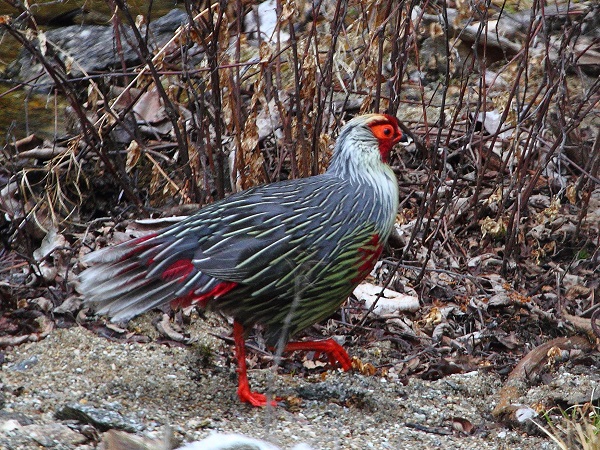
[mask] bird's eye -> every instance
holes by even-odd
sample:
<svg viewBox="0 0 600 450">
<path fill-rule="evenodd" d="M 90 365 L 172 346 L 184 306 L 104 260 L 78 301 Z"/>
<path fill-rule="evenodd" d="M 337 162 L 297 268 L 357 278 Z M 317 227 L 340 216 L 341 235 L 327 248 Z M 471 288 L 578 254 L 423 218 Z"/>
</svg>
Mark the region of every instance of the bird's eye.
<svg viewBox="0 0 600 450">
<path fill-rule="evenodd" d="M 390 142 L 395 141 L 398 136 L 401 136 L 400 131 L 396 127 L 389 123 L 375 123 L 369 126 L 375 138 L 385 142 Z"/>
</svg>

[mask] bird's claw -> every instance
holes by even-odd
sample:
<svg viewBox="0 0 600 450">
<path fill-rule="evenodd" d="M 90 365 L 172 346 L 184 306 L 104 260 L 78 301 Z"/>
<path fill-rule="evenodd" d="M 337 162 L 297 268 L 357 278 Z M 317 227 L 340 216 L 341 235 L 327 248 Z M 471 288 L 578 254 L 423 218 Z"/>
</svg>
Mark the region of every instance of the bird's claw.
<svg viewBox="0 0 600 450">
<path fill-rule="evenodd" d="M 264 407 L 270 404 L 270 406 L 277 406 L 277 400 L 268 400 L 266 395 L 259 393 L 250 391 L 248 387 L 248 389 L 239 388 L 238 391 L 238 396 L 241 402 L 249 403 L 251 405 L 255 407 Z"/>
</svg>

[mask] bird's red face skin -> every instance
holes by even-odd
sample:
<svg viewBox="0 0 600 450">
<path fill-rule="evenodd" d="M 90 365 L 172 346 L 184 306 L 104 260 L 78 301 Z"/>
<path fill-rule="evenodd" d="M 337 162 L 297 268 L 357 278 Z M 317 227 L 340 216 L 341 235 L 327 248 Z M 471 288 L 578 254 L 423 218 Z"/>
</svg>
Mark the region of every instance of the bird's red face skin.
<svg viewBox="0 0 600 450">
<path fill-rule="evenodd" d="M 389 155 L 392 148 L 395 144 L 401 141 L 403 136 L 396 118 L 390 115 L 384 115 L 385 119 L 371 123 L 369 126 L 373 134 L 379 140 L 379 149 L 383 163 L 389 163 Z"/>
</svg>

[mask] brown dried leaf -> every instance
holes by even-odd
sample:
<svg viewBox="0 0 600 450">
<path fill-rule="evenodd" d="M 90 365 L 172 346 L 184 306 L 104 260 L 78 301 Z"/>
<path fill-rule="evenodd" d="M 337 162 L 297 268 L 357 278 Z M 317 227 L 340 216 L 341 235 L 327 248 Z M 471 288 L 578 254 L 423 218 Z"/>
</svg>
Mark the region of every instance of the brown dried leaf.
<svg viewBox="0 0 600 450">
<path fill-rule="evenodd" d="M 243 161 L 245 165 L 242 168 L 238 163 L 238 170 L 241 174 L 241 188 L 245 189 L 253 185 L 259 184 L 265 181 L 263 168 L 264 162 L 264 158 L 258 146 L 259 140 L 258 129 L 256 125 L 256 112 L 249 115 L 244 126 L 242 137 L 241 159 L 237 161 Z"/>
<path fill-rule="evenodd" d="M 298 17 L 299 12 L 295 1 L 292 0 L 282 1 L 282 11 L 279 19 L 281 23 L 285 22 L 294 17 Z"/>
<path fill-rule="evenodd" d="M 352 368 L 357 371 L 363 375 L 370 376 L 374 376 L 378 370 L 370 363 L 364 363 L 357 357 L 352 357 Z"/>
<path fill-rule="evenodd" d="M 488 234 L 495 238 L 503 236 L 506 232 L 506 225 L 503 219 L 496 220 L 490 217 L 487 217 L 479 221 L 480 227 L 481 227 L 482 237 L 484 237 Z"/>
<path fill-rule="evenodd" d="M 53 314 L 75 314 L 80 308 L 82 304 L 82 300 L 76 296 L 70 296 L 61 303 L 61 304 L 52 310 Z"/>
<path fill-rule="evenodd" d="M 51 228 L 47 233 L 42 242 L 40 247 L 34 251 L 33 255 L 36 261 L 41 262 L 47 257 L 49 256 L 56 250 L 67 245 L 67 242 L 65 238 L 62 234 L 58 233 L 56 228 Z"/>
<path fill-rule="evenodd" d="M 187 343 L 188 339 L 185 335 L 175 330 L 171 322 L 168 314 L 163 314 L 161 320 L 155 324 L 158 331 L 164 336 L 174 341 Z"/>
<path fill-rule="evenodd" d="M 475 430 L 475 426 L 467 419 L 459 417 L 452 417 L 452 428 L 457 431 L 464 434 L 473 434 Z"/>
<path fill-rule="evenodd" d="M 569 185 L 566 190 L 566 196 L 570 204 L 575 205 L 577 202 L 577 193 L 576 186 L 574 185 Z"/>
<path fill-rule="evenodd" d="M 126 172 L 130 173 L 131 171 L 136 165 L 140 158 L 142 153 L 140 145 L 134 140 L 132 140 L 127 149 Z"/>
<path fill-rule="evenodd" d="M 163 106 L 158 92 L 156 88 L 153 88 L 143 94 L 133 107 L 133 111 L 137 119 L 150 124 L 158 123 L 168 119 L 168 117 Z"/>
<path fill-rule="evenodd" d="M 363 301 L 367 310 L 373 308 L 372 312 L 377 315 L 393 314 L 402 311 L 408 311 L 413 312 L 418 310 L 420 305 L 418 297 L 397 292 L 390 289 L 383 289 L 383 296 L 379 296 L 382 290 L 380 286 L 375 285 L 371 283 L 363 282 L 354 290 L 353 295 L 359 300 Z"/>
<path fill-rule="evenodd" d="M 48 312 L 53 307 L 53 303 L 48 299 L 44 297 L 38 297 L 31 300 L 31 302 L 35 304 L 39 307 L 41 311 Z"/>
<path fill-rule="evenodd" d="M 32 134 L 24 138 L 20 139 L 14 144 L 14 148 L 19 152 L 23 152 L 41 146 L 43 143 L 43 139 L 39 137 L 34 134 Z"/>
<path fill-rule="evenodd" d="M 303 366 L 309 370 L 313 369 L 326 367 L 327 363 L 322 361 L 305 359 L 303 362 Z"/>
<path fill-rule="evenodd" d="M 592 290 L 591 288 L 582 285 L 576 284 L 577 285 L 570 286 L 566 292 L 565 296 L 569 301 L 574 300 L 578 298 L 587 298 L 591 294 Z"/>
<path fill-rule="evenodd" d="M 518 338 L 514 332 L 508 334 L 502 333 L 496 333 L 495 336 L 499 342 L 509 349 L 511 350 L 519 347 L 523 344 Z"/>
</svg>

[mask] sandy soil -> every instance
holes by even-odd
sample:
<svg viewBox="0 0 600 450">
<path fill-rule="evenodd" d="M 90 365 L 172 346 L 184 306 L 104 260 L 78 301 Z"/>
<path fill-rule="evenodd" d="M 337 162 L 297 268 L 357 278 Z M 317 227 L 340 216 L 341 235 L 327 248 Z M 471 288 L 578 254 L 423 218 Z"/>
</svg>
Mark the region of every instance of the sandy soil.
<svg viewBox="0 0 600 450">
<path fill-rule="evenodd" d="M 6 352 L 1 374 L 3 407 L 0 411 L 0 449 L 54 448 L 59 449 L 96 449 L 104 436 L 98 431 L 111 427 L 155 439 L 162 439 L 170 425 L 175 445 L 202 439 L 215 432 L 233 432 L 264 439 L 286 449 L 303 442 L 315 449 L 434 449 L 554 449 L 549 441 L 506 429 L 492 420 L 490 413 L 495 401 L 494 396 L 503 384 L 497 376 L 475 372 L 450 376 L 435 382 L 412 379 L 405 386 L 391 375 L 382 377 L 332 371 L 306 378 L 262 369 L 250 371 L 253 389 L 272 392 L 293 400 L 278 408 L 256 409 L 239 403 L 236 396 L 235 370 L 229 345 L 209 334 L 227 331 L 204 321 L 198 321 L 191 332 L 198 342 L 190 347 L 174 347 L 152 343 L 145 344 L 113 342 L 80 327 L 53 331 L 44 341 L 19 346 Z M 93 427 L 81 420 L 58 419 L 67 415 L 68 407 L 90 409 L 106 417 Z M 474 433 L 468 435 L 452 429 L 453 420 L 456 416 L 475 425 Z M 363 359 L 376 358 L 380 351 L 376 348 L 368 352 L 353 348 Z M 210 359 L 202 357 L 208 347 L 215 353 Z"/>
</svg>

